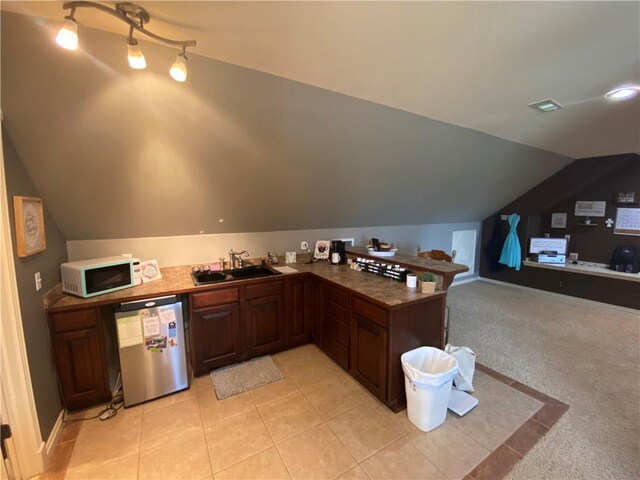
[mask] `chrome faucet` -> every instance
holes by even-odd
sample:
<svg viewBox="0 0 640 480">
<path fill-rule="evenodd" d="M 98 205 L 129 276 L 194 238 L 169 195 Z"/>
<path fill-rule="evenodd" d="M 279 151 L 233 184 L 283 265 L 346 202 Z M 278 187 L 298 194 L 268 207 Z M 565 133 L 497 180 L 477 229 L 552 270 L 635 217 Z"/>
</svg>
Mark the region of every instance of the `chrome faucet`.
<svg viewBox="0 0 640 480">
<path fill-rule="evenodd" d="M 250 253 L 245 250 L 238 252 L 234 252 L 233 249 L 229 252 L 230 264 L 231 269 L 239 268 L 243 268 L 244 262 L 241 255 L 248 257 Z"/>
</svg>

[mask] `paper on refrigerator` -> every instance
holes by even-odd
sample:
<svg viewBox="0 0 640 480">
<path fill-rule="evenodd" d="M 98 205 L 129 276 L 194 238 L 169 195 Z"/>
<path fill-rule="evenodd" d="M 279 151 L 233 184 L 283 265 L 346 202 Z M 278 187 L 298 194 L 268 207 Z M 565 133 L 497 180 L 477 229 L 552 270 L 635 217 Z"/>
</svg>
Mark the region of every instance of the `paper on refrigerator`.
<svg viewBox="0 0 640 480">
<path fill-rule="evenodd" d="M 140 319 L 138 315 L 133 315 L 131 316 L 116 318 L 119 348 L 121 348 L 143 344 L 143 334 Z"/>
</svg>

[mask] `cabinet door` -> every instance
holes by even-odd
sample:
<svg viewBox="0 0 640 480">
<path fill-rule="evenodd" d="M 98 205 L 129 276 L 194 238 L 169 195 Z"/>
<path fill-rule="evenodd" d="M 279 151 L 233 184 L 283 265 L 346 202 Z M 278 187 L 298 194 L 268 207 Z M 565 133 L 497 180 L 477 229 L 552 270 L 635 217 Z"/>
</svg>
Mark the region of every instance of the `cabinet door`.
<svg viewBox="0 0 640 480">
<path fill-rule="evenodd" d="M 240 319 L 241 321 L 239 303 L 233 303 L 209 307 L 205 309 L 195 310 L 192 313 L 191 327 L 192 355 L 194 375 L 202 375 L 215 368 L 236 362 L 243 358 L 243 344 L 241 336 Z"/>
<path fill-rule="evenodd" d="M 102 342 L 97 327 L 85 329 L 55 333 L 53 337 L 55 355 L 60 384 L 64 403 L 69 410 L 79 409 L 110 400 L 110 394 L 106 372 L 106 367 L 103 356 Z"/>
<path fill-rule="evenodd" d="M 272 295 L 253 299 L 245 301 L 245 317 L 247 333 L 247 353 L 251 357 L 273 353 L 285 349 L 285 322 L 282 295 Z"/>
<path fill-rule="evenodd" d="M 387 329 L 370 320 L 354 310 L 351 315 L 350 361 L 350 372 L 356 379 L 381 400 L 385 399 L 387 385 L 386 380 L 387 360 Z"/>
<path fill-rule="evenodd" d="M 312 299 L 312 330 L 311 332 L 313 341 L 320 347 L 323 347 L 324 314 L 324 283 L 320 280 L 314 279 L 312 283 L 313 292 Z"/>
<path fill-rule="evenodd" d="M 293 279 L 288 282 L 285 294 L 286 316 L 286 328 L 285 335 L 287 348 L 291 348 L 305 344 L 309 342 L 311 335 L 311 327 L 312 321 L 311 317 L 313 288 L 310 280 L 303 278 L 301 279 Z"/>
<path fill-rule="evenodd" d="M 348 369 L 349 357 L 348 359 L 349 337 L 349 311 L 348 307 L 335 302 L 330 295 L 326 295 L 323 307 L 324 317 L 323 350 L 337 363 L 345 369 Z M 333 292 L 329 288 L 326 293 Z M 333 291 L 337 290 L 333 287 Z"/>
</svg>

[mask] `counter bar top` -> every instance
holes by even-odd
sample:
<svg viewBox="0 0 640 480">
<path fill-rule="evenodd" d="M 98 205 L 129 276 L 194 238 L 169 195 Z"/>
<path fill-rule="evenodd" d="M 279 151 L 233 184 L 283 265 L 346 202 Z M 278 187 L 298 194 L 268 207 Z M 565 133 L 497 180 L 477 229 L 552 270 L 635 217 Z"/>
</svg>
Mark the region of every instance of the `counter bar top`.
<svg viewBox="0 0 640 480">
<path fill-rule="evenodd" d="M 358 256 L 376 260 L 385 263 L 396 264 L 413 270 L 426 271 L 432 272 L 443 277 L 443 286 L 445 290 L 450 286 L 456 274 L 467 272 L 470 269 L 465 265 L 442 261 L 421 257 L 396 253 L 394 256 L 384 257 L 373 255 L 364 247 L 346 247 L 346 253 L 354 256 Z"/>
<path fill-rule="evenodd" d="M 383 305 L 391 308 L 445 294 L 445 291 L 437 291 L 433 294 L 423 294 L 417 289 L 410 289 L 403 283 L 362 272 L 353 271 L 346 265 L 333 265 L 324 260 L 311 264 L 277 264 L 272 267 L 286 266 L 296 269 L 297 273 L 287 273 L 275 276 L 225 282 L 200 286 L 195 286 L 191 277 L 191 265 L 168 267 L 161 268 L 161 279 L 133 287 L 86 299 L 62 293 L 60 285 L 45 297 L 45 306 L 49 312 L 79 309 L 90 307 L 114 304 L 129 301 L 166 295 L 190 293 L 202 290 L 228 288 L 252 282 L 271 280 L 309 273 L 359 294 L 363 295 Z M 417 261 L 434 263 L 453 278 L 456 273 L 466 271 L 468 267 L 415 257 Z M 438 269 L 432 268 L 430 270 L 438 273 Z"/>
</svg>

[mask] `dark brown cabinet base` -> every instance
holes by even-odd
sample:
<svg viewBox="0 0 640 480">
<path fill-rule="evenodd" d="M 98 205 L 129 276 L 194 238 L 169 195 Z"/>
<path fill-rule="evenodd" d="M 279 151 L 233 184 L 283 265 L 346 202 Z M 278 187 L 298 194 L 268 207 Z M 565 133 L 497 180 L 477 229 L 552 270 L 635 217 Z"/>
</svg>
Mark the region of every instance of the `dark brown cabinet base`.
<svg viewBox="0 0 640 480">
<path fill-rule="evenodd" d="M 108 379 L 101 319 L 99 309 L 90 309 L 72 312 L 56 314 L 51 317 L 51 328 L 53 332 L 52 342 L 62 400 L 67 409 L 75 410 L 111 400 L 111 396 Z"/>
</svg>

